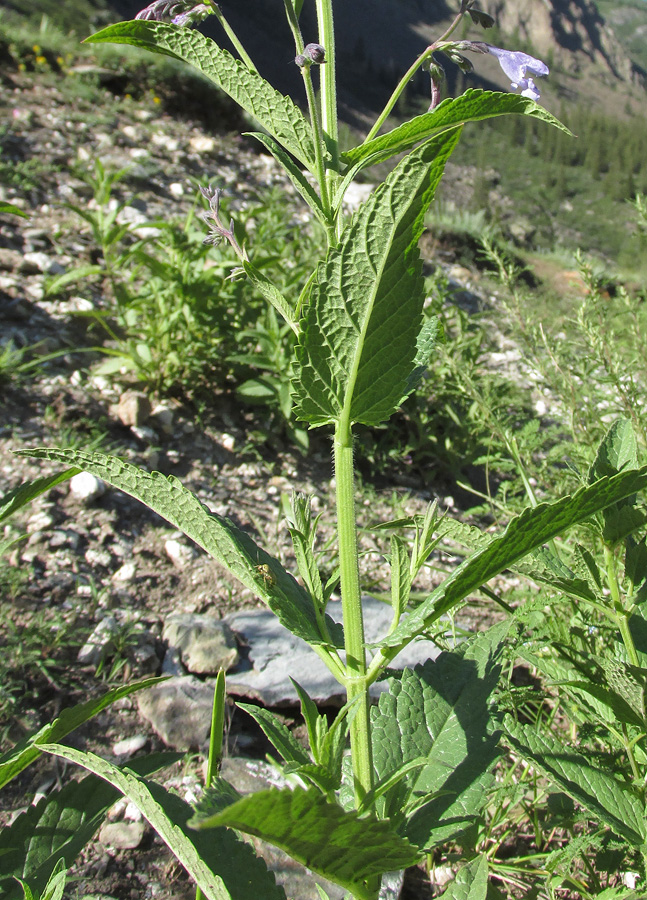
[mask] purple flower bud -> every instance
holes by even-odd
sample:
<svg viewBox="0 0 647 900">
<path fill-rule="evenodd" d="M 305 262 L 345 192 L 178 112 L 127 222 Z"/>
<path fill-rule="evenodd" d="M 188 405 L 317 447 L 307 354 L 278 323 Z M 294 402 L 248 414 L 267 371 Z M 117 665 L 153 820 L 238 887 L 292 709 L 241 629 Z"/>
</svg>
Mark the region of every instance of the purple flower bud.
<svg viewBox="0 0 647 900">
<path fill-rule="evenodd" d="M 325 63 L 325 49 L 322 45 L 315 43 L 308 43 L 304 49 L 304 55 L 317 65 Z"/>
<path fill-rule="evenodd" d="M 204 3 L 197 4 L 191 0 L 155 0 L 138 13 L 135 18 L 139 20 L 148 20 L 171 23 L 178 26 L 196 25 L 213 12 L 212 8 Z"/>
<path fill-rule="evenodd" d="M 543 62 L 525 53 L 518 51 L 509 51 L 486 44 L 489 52 L 497 58 L 503 71 L 510 80 L 512 88 L 521 88 L 521 94 L 537 101 L 540 95 L 531 76 L 539 77 L 549 75 L 549 69 Z"/>
<path fill-rule="evenodd" d="M 319 65 L 325 63 L 325 49 L 322 45 L 314 43 L 309 43 L 304 47 L 303 54 L 300 54 L 295 57 L 295 64 L 301 68 L 314 64 Z"/>
</svg>

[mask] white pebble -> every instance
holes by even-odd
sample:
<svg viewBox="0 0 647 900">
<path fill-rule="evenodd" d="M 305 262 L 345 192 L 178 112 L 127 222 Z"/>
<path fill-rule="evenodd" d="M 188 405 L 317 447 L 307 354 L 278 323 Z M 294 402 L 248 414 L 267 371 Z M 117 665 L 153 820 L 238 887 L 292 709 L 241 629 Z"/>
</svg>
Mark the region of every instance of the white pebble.
<svg viewBox="0 0 647 900">
<path fill-rule="evenodd" d="M 76 499 L 85 503 L 89 503 L 101 496 L 105 493 L 105 486 L 104 482 L 92 474 L 85 472 L 81 472 L 71 478 L 70 483 L 70 492 Z"/>
</svg>

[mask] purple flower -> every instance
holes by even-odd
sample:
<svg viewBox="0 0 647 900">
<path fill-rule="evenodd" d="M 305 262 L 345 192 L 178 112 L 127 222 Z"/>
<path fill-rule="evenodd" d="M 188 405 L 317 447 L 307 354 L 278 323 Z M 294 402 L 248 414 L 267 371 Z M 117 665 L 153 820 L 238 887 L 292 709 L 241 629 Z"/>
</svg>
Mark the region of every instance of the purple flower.
<svg viewBox="0 0 647 900">
<path fill-rule="evenodd" d="M 503 71 L 510 80 L 512 88 L 521 88 L 521 95 L 536 101 L 541 97 L 532 76 L 538 77 L 548 75 L 550 70 L 543 62 L 525 53 L 518 51 L 509 51 L 489 45 L 485 45 L 489 53 L 496 56 Z"/>
<path fill-rule="evenodd" d="M 204 3 L 197 4 L 191 0 L 155 0 L 134 17 L 140 20 L 150 20 L 170 23 L 179 26 L 196 25 L 213 12 L 212 8 Z"/>
</svg>

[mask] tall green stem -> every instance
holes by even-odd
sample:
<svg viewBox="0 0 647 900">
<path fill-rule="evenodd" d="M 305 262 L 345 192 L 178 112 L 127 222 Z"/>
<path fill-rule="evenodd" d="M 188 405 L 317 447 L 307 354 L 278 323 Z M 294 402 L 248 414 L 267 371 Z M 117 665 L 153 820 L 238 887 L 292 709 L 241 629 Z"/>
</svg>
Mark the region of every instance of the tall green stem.
<svg viewBox="0 0 647 900">
<path fill-rule="evenodd" d="M 350 725 L 350 738 L 356 801 L 357 806 L 373 785 L 373 772 L 366 659 L 357 549 L 352 438 L 350 424 L 343 418 L 337 423 L 334 440 L 334 451 L 341 593 L 346 655 L 346 686 L 348 701 L 356 699 L 356 711 Z"/>
<path fill-rule="evenodd" d="M 209 0 L 209 4 L 218 20 L 241 58 L 248 68 L 253 72 L 257 71 L 256 67 L 237 36 L 234 31 L 225 18 L 220 8 L 214 0 Z"/>
<path fill-rule="evenodd" d="M 408 83 L 425 61 L 428 58 L 433 54 L 434 46 L 432 45 L 424 50 L 409 68 L 402 77 L 373 126 L 365 138 L 365 143 L 373 139 L 377 134 L 395 106 L 400 96 Z"/>
<path fill-rule="evenodd" d="M 605 543 L 604 552 L 608 582 L 612 603 L 617 616 L 618 625 L 630 664 L 637 667 L 640 665 L 634 641 L 629 626 L 629 615 L 624 607 L 620 594 L 615 557 L 611 548 Z"/>
<path fill-rule="evenodd" d="M 460 10 L 444 33 L 421 53 L 400 80 L 380 115 L 366 137 L 365 143 L 375 137 L 395 106 L 410 79 L 414 76 L 416 72 L 428 58 L 432 56 L 435 51 L 441 49 L 441 44 L 447 40 L 458 26 L 467 10 L 467 4 L 462 1 Z"/>
<path fill-rule="evenodd" d="M 319 183 L 322 205 L 327 218 L 331 223 L 328 229 L 329 240 L 334 241 L 334 229 L 332 225 L 331 203 L 330 198 L 330 189 L 323 156 L 324 140 L 312 79 L 310 67 L 306 65 L 301 69 L 303 77 L 309 109 L 314 139 L 316 175 Z"/>
<path fill-rule="evenodd" d="M 339 172 L 339 139 L 336 82 L 336 51 L 332 5 L 332 0 L 315 0 L 316 5 L 320 44 L 324 47 L 326 54 L 326 63 L 320 67 L 320 82 L 322 121 L 322 126 L 327 150 L 330 156 L 328 179 L 331 195 Z"/>
</svg>

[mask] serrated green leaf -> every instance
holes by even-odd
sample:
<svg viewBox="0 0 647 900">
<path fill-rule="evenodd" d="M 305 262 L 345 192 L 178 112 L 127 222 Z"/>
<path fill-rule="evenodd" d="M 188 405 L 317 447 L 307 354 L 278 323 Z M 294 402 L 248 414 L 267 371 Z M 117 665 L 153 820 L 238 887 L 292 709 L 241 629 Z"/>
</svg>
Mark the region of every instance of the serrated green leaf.
<svg viewBox="0 0 647 900">
<path fill-rule="evenodd" d="M 237 702 L 236 705 L 254 718 L 272 744 L 286 762 L 291 762 L 300 765 L 309 765 L 311 760 L 308 754 L 285 725 L 278 720 L 270 711 L 258 706 Z"/>
<path fill-rule="evenodd" d="M 391 587 L 391 602 L 393 610 L 395 623 L 399 622 L 407 606 L 411 587 L 410 562 L 408 548 L 404 541 L 398 535 L 392 535 L 390 545 Z"/>
<path fill-rule="evenodd" d="M 552 503 L 545 503 L 526 510 L 510 522 L 503 535 L 496 537 L 485 547 L 468 558 L 437 588 L 423 602 L 416 610 L 403 619 L 396 630 L 379 642 L 378 646 L 395 648 L 403 646 L 472 592 L 537 548 L 603 509 L 620 500 L 643 489 L 647 484 L 647 466 L 637 470 L 620 473 L 611 478 L 606 478 Z M 396 655 L 390 650 L 388 657 Z"/>
<path fill-rule="evenodd" d="M 89 43 L 114 43 L 129 44 L 183 61 L 195 67 L 235 101 L 311 171 L 314 167 L 314 150 L 309 123 L 291 99 L 279 93 L 263 78 L 198 31 L 155 22 L 134 20 L 110 26 L 86 39 Z"/>
<path fill-rule="evenodd" d="M 382 694 L 372 714 L 373 749 L 377 780 L 381 781 L 400 770 L 402 766 L 422 758 L 427 760 L 426 765 L 400 782 L 386 800 L 384 815 L 395 816 L 414 795 L 435 794 L 434 798 L 419 809 L 399 828 L 412 842 L 425 849 L 456 837 L 470 825 L 480 813 L 491 769 L 499 754 L 496 735 L 491 735 L 488 699 L 497 682 L 500 670 L 498 660 L 501 645 L 511 625 L 508 620 L 477 637 L 464 651 L 442 653 L 438 659 L 404 672 L 389 682 L 389 691 Z"/>
<path fill-rule="evenodd" d="M 516 94 L 486 91 L 478 89 L 470 89 L 458 98 L 445 100 L 434 110 L 409 120 L 388 133 L 373 139 L 342 154 L 343 161 L 351 165 L 366 160 L 371 166 L 409 149 L 419 142 L 439 133 L 465 124 L 507 114 L 528 115 L 555 126 L 570 135 L 570 131 L 542 107 L 533 101 Z"/>
<path fill-rule="evenodd" d="M 613 774 L 602 769 L 598 764 L 559 741 L 547 731 L 538 732 L 532 727 L 515 722 L 511 717 L 505 717 L 504 724 L 507 740 L 515 751 L 527 760 L 531 761 L 562 790 L 583 806 L 595 817 L 636 847 L 644 843 L 646 835 L 644 805 L 630 786 L 616 779 Z"/>
<path fill-rule="evenodd" d="M 589 580 L 577 577 L 572 570 L 549 550 L 543 548 L 514 565 L 514 570 L 544 584 L 549 585 L 568 594 L 593 603 L 602 601 L 600 595 L 592 589 Z M 524 612 L 522 607 L 519 612 Z"/>
<path fill-rule="evenodd" d="M 63 860 L 59 860 L 55 867 L 41 896 L 41 900 L 62 900 L 67 878 L 67 872 L 65 868 Z"/>
<path fill-rule="evenodd" d="M 43 750 L 81 766 L 108 782 L 136 806 L 194 880 L 208 900 L 257 900 L 261 897 L 271 900 L 285 900 L 284 890 L 276 885 L 263 860 L 256 856 L 251 846 L 240 840 L 230 831 L 224 828 L 208 837 L 191 829 L 187 824 L 194 811 L 190 805 L 158 784 L 139 777 L 129 771 L 123 771 L 92 753 L 83 752 L 57 744 L 44 744 Z"/>
<path fill-rule="evenodd" d="M 488 891 L 488 861 L 486 855 L 481 855 L 460 868 L 454 880 L 442 895 L 445 900 L 486 900 Z"/>
<path fill-rule="evenodd" d="M 329 801 L 317 788 L 289 790 L 272 789 L 251 794 L 213 816 L 194 820 L 193 824 L 201 829 L 224 825 L 256 836 L 285 850 L 290 856 L 324 877 L 345 887 L 360 900 L 372 900 L 373 894 L 367 888 L 366 881 L 378 875 L 414 864 L 419 858 L 418 851 L 395 833 L 388 822 L 369 817 L 359 818 L 356 813 L 346 811 L 339 805 Z"/>
<path fill-rule="evenodd" d="M 619 694 L 610 690 L 602 684 L 581 680 L 575 681 L 560 681 L 559 686 L 563 688 L 569 688 L 577 692 L 588 694 L 605 707 L 613 714 L 604 721 L 617 722 L 639 727 L 644 727 L 644 720 L 643 716 L 635 712 L 631 705 Z"/>
<path fill-rule="evenodd" d="M 461 132 L 456 131 L 428 142 L 406 157 L 360 208 L 319 267 L 302 324 L 302 330 L 296 350 L 295 414 L 312 425 L 331 423 L 342 417 L 372 426 L 388 418 L 401 401 L 418 358 L 418 339 L 423 323 L 424 286 L 418 244 L 425 212 Z"/>
<path fill-rule="evenodd" d="M 408 377 L 404 393 L 400 400 L 400 404 L 415 391 L 421 383 L 422 379 L 428 368 L 431 356 L 437 345 L 444 342 L 444 331 L 439 317 L 433 316 L 424 319 L 422 327 L 417 338 L 417 349 L 412 372 Z"/>
<path fill-rule="evenodd" d="M 58 741 L 85 722 L 116 701 L 134 692 L 161 683 L 166 678 L 149 678 L 141 681 L 122 686 L 109 691 L 100 698 L 91 700 L 68 709 L 64 709 L 57 718 L 34 734 L 22 740 L 0 758 L 0 789 L 39 757 L 42 751 L 39 746 L 41 743 Z"/>
<path fill-rule="evenodd" d="M 120 792 L 94 774 L 77 781 L 72 781 L 61 789 L 45 797 L 35 806 L 30 807 L 0 832 L 0 855 L 2 859 L 2 870 L 0 874 L 0 892 L 4 900 L 21 900 L 22 891 L 15 878 L 24 879 L 37 896 L 46 890 L 46 885 L 60 862 L 69 868 L 102 823 L 108 810 L 119 798 Z M 159 753 L 128 761 L 128 768 L 137 774 L 147 776 L 181 759 L 182 753 Z"/>
<path fill-rule="evenodd" d="M 28 214 L 21 209 L 15 205 L 4 201 L 0 201 L 0 214 L 11 214 L 19 216 L 26 219 L 30 218 Z"/>
<path fill-rule="evenodd" d="M 631 420 L 621 419 L 613 424 L 601 442 L 594 462 L 589 473 L 589 482 L 605 476 L 612 476 L 619 472 L 637 468 L 638 464 L 637 444 Z M 634 506 L 635 499 L 631 496 L 603 511 L 603 540 L 608 544 L 615 544 L 623 540 L 645 524 L 647 520 L 647 512 Z"/>
<path fill-rule="evenodd" d="M 0 498 L 0 523 L 37 497 L 59 484 L 69 479 L 80 471 L 72 467 L 64 472 L 23 483 Z"/>
<path fill-rule="evenodd" d="M 631 499 L 627 502 L 620 503 L 616 506 L 611 507 L 603 512 L 604 519 L 603 538 L 606 544 L 616 544 L 633 534 L 647 522 L 647 510 L 633 507 L 633 503 Z"/>
<path fill-rule="evenodd" d="M 18 455 L 57 460 L 91 473 L 139 500 L 186 534 L 271 608 L 285 627 L 312 645 L 329 643 L 319 632 L 313 600 L 280 563 L 257 545 L 250 536 L 228 519 L 208 511 L 198 498 L 171 476 L 167 477 L 158 472 L 148 473 L 118 459 L 104 454 L 79 451 L 40 448 L 31 450 L 18 451 Z M 329 633 L 336 646 L 343 646 L 342 630 L 338 624 L 326 616 Z"/>
<path fill-rule="evenodd" d="M 613 476 L 619 472 L 638 468 L 637 444 L 631 420 L 621 419 L 614 422 L 601 442 L 594 462 L 589 473 L 589 484 L 605 476 Z"/>
</svg>

